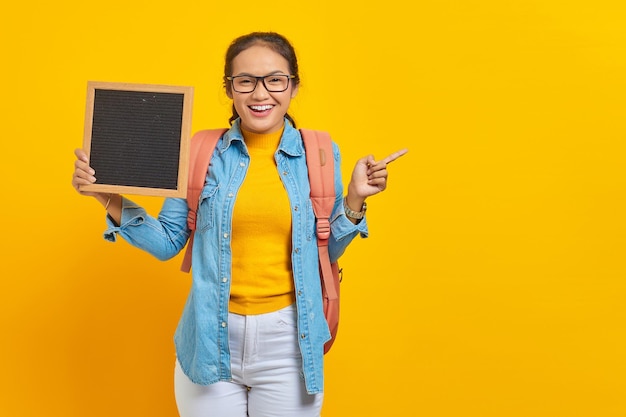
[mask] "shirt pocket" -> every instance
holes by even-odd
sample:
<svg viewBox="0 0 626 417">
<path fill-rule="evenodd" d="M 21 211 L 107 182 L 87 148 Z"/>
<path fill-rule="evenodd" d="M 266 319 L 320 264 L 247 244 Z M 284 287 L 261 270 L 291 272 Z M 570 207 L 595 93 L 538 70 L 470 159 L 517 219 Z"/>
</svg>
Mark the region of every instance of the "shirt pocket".
<svg viewBox="0 0 626 417">
<path fill-rule="evenodd" d="M 197 229 L 201 234 L 213 228 L 215 224 L 217 192 L 219 188 L 219 184 L 206 184 L 202 191 L 200 198 L 197 216 Z"/>
</svg>

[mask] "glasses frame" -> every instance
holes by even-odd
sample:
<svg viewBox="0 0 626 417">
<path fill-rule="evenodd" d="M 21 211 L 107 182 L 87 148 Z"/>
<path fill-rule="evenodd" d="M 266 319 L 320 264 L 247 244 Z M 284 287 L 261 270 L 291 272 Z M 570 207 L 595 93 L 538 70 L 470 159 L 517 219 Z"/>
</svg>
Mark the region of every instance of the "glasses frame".
<svg viewBox="0 0 626 417">
<path fill-rule="evenodd" d="M 246 94 L 253 93 L 256 89 L 258 85 L 260 80 L 267 91 L 276 93 L 285 91 L 289 88 L 290 80 L 296 78 L 294 75 L 282 74 L 270 74 L 262 76 L 243 75 L 233 76 L 227 76 L 226 79 L 231 82 L 231 88 L 236 92 L 242 94 Z M 282 90 L 270 90 L 267 86 L 265 82 L 265 78 L 272 76 L 276 76 L 287 77 L 287 83 L 286 87 Z M 252 90 L 244 92 L 236 90 L 234 83 L 236 78 L 243 78 L 243 77 L 255 79 L 255 84 Z"/>
</svg>

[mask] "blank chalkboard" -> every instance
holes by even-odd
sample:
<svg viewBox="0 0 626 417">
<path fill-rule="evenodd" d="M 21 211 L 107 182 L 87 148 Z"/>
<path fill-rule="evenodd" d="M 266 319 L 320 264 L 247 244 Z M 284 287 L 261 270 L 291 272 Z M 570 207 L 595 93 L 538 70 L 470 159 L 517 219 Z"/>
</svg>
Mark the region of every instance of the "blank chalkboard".
<svg viewBox="0 0 626 417">
<path fill-rule="evenodd" d="M 80 188 L 89 191 L 173 197 L 186 197 L 193 91 L 192 87 L 142 84 L 89 82 L 88 87 L 85 123 L 84 148 L 88 155 L 91 167 L 95 170 L 96 183 Z"/>
</svg>

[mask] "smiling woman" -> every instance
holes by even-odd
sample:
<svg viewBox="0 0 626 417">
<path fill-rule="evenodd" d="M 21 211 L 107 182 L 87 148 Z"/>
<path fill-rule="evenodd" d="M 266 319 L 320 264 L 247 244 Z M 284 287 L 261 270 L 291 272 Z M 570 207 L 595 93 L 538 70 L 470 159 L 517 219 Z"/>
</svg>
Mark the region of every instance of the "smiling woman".
<svg viewBox="0 0 626 417">
<path fill-rule="evenodd" d="M 226 93 L 232 101 L 231 127 L 219 138 L 201 194 L 192 255 L 192 287 L 175 334 L 177 360 L 174 375 L 177 406 L 182 417 L 217 416 L 281 416 L 318 417 L 322 408 L 324 347 L 331 335 L 324 315 L 319 271 L 317 242 L 303 139 L 288 111 L 299 87 L 298 65 L 294 49 L 286 38 L 274 32 L 256 32 L 234 39 L 227 52 L 223 80 Z M 190 235 L 187 200 L 179 198 L 166 198 L 158 217 L 150 216 L 144 209 L 120 194 L 90 192 L 81 187 L 94 182 L 97 175 L 83 150 L 77 149 L 73 185 L 81 194 L 95 197 L 108 212 L 106 239 L 115 241 L 118 236 L 163 260 L 176 256 L 187 243 Z M 340 166 L 334 170 L 334 194 L 328 247 L 331 260 L 336 262 L 356 236 L 368 236 L 364 200 L 386 189 L 388 176 L 387 165 L 404 154 L 404 149 L 378 161 L 371 154 L 356 161 L 345 195 Z M 340 161 L 339 148 L 332 142 L 333 161 Z"/>
</svg>

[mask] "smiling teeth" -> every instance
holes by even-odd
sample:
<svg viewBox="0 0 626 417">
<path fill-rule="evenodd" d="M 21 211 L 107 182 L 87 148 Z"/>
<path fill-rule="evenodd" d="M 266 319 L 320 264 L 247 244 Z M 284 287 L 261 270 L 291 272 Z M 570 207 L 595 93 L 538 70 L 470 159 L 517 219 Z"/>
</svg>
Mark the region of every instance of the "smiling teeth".
<svg viewBox="0 0 626 417">
<path fill-rule="evenodd" d="M 250 106 L 251 108 L 252 109 L 256 111 L 263 111 L 271 109 L 274 106 L 268 105 L 264 105 L 262 106 Z"/>
</svg>

